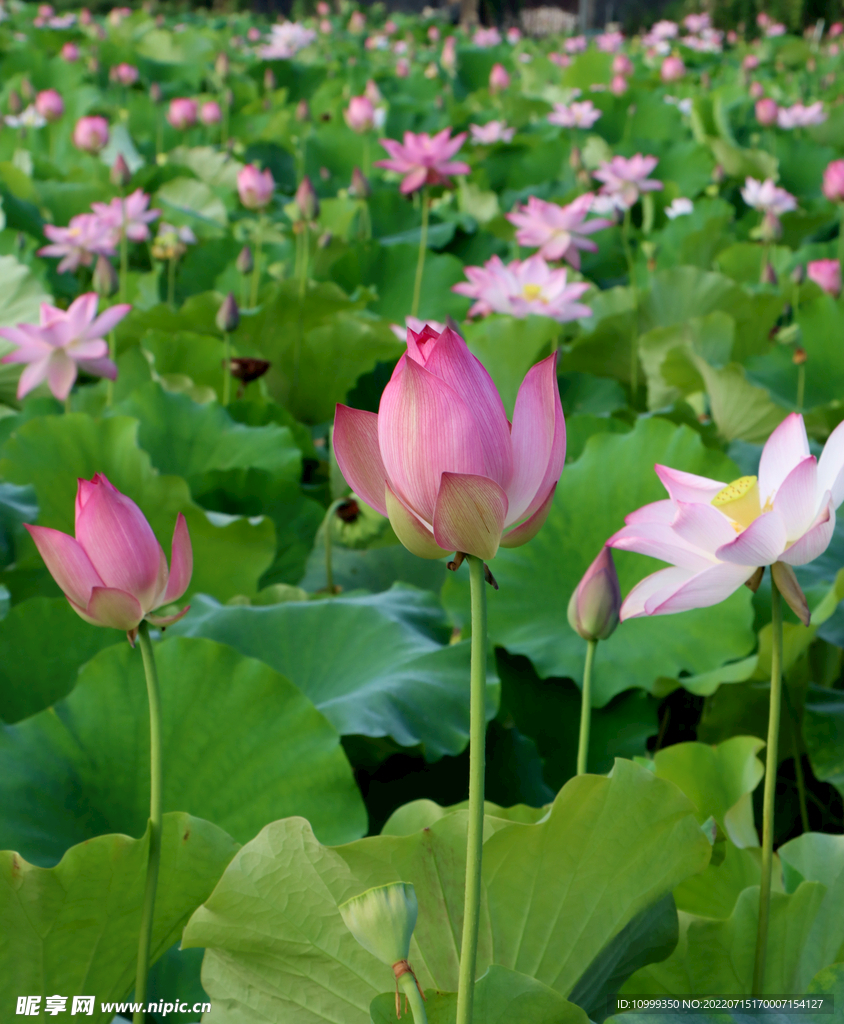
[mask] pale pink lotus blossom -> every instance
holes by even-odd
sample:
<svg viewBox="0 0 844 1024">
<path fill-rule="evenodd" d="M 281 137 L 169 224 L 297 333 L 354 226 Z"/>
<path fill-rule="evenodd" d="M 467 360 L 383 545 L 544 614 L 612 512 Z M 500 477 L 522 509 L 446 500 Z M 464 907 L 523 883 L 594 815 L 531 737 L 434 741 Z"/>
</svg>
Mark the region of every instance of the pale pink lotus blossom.
<svg viewBox="0 0 844 1024">
<path fill-rule="evenodd" d="M 673 220 L 681 216 L 690 215 L 693 211 L 693 203 L 689 198 L 683 197 L 676 197 L 668 207 L 666 207 L 664 212 L 669 219 Z"/>
<path fill-rule="evenodd" d="M 409 315 L 405 317 L 405 323 L 404 327 L 397 324 L 391 324 L 391 330 L 400 341 L 406 341 L 408 329 L 415 334 L 420 334 L 428 328 L 437 334 L 441 334 L 446 329 L 446 325 L 434 320 L 425 320 Z"/>
<path fill-rule="evenodd" d="M 456 69 L 457 63 L 457 55 L 456 48 L 457 42 L 456 37 L 452 35 L 447 37 L 443 45 L 440 59 L 440 63 L 443 69 L 449 74 L 453 75 Z"/>
<path fill-rule="evenodd" d="M 825 169 L 823 179 L 823 190 L 824 194 L 830 201 L 837 202 L 844 202 L 844 159 L 839 159 L 830 162 Z"/>
<path fill-rule="evenodd" d="M 393 45 L 392 50 L 396 55 L 400 56 L 408 54 L 409 50 L 409 46 L 406 40 L 398 40 Z"/>
<path fill-rule="evenodd" d="M 652 27 L 649 34 L 655 39 L 664 40 L 672 39 L 677 37 L 679 33 L 679 26 L 675 22 L 664 19 L 655 23 Z"/>
<path fill-rule="evenodd" d="M 104 339 L 132 307 L 125 304 L 114 305 L 96 318 L 98 296 L 92 292 L 78 297 L 65 312 L 44 302 L 40 306 L 40 324 L 19 324 L 15 327 L 0 329 L 0 336 L 16 345 L 16 350 L 3 357 L 2 363 L 27 363 L 20 379 L 17 392 L 19 400 L 46 379 L 53 396 L 62 401 L 66 399 L 76 379 L 79 368 L 91 375 L 116 379 L 117 367 L 108 357 L 108 344 Z"/>
<path fill-rule="evenodd" d="M 580 250 L 595 252 L 599 248 L 595 243 L 584 236 L 613 225 L 614 221 L 600 218 L 585 220 L 591 211 L 594 195 L 586 192 L 567 205 L 562 206 L 530 196 L 526 205 L 519 207 L 507 215 L 507 219 L 517 227 L 516 240 L 520 246 L 539 248 L 538 255 L 547 260 L 565 260 L 575 269 L 580 269 Z"/>
<path fill-rule="evenodd" d="M 317 37 L 317 32 L 296 22 L 287 21 L 280 24 L 271 25 L 269 41 L 257 50 L 259 57 L 264 60 L 288 60 L 315 41 Z"/>
<path fill-rule="evenodd" d="M 777 122 L 779 127 L 786 130 L 801 127 L 806 127 L 820 124 L 826 121 L 828 115 L 824 112 L 822 101 L 818 101 L 807 106 L 798 103 L 786 108 L 779 108 Z"/>
<path fill-rule="evenodd" d="M 685 66 L 681 58 L 675 55 L 669 55 L 663 60 L 660 71 L 660 76 L 663 82 L 672 82 L 683 78 L 686 72 Z"/>
<path fill-rule="evenodd" d="M 204 125 L 209 126 L 220 123 L 222 119 L 222 112 L 220 106 L 216 101 L 211 100 L 203 102 L 199 110 L 199 119 Z"/>
<path fill-rule="evenodd" d="M 776 216 L 795 210 L 797 206 L 796 198 L 784 189 L 776 186 L 773 180 L 769 178 L 762 182 L 747 176 L 745 185 L 741 190 L 742 197 L 747 205 L 761 212 Z"/>
<path fill-rule="evenodd" d="M 149 224 L 161 215 L 161 211 L 157 209 L 148 209 L 150 197 L 139 188 L 124 198 L 116 197 L 108 204 L 96 202 L 91 204 L 93 210 L 105 228 L 112 232 L 112 237 L 118 241 L 124 226 L 128 240 L 135 242 L 143 242 L 150 238 Z"/>
<path fill-rule="evenodd" d="M 626 77 L 622 74 L 613 75 L 610 85 L 610 91 L 617 96 L 622 95 L 627 91 L 628 85 Z"/>
<path fill-rule="evenodd" d="M 516 128 L 508 127 L 504 121 L 492 120 L 483 125 L 470 124 L 471 142 L 476 145 L 488 145 L 500 142 L 509 143 L 515 134 Z"/>
<path fill-rule="evenodd" d="M 829 294 L 837 298 L 841 292 L 842 280 L 840 262 L 836 259 L 822 259 L 809 262 L 807 266 L 807 276 Z"/>
<path fill-rule="evenodd" d="M 629 75 L 633 74 L 634 66 L 632 62 L 628 56 L 624 54 L 619 54 L 613 59 L 612 69 L 613 73 L 619 75 Z"/>
<path fill-rule="evenodd" d="M 186 592 L 192 574 L 193 558 L 188 528 L 183 513 L 178 514 L 173 537 L 169 570 L 165 554 L 140 508 L 113 486 L 103 474 L 96 473 L 91 481 L 79 479 L 75 512 L 75 538 L 54 529 L 25 524 L 50 572 L 77 614 L 90 624 L 126 630 L 132 643 L 143 618 L 160 627 L 171 624 L 187 613 L 189 605 L 171 616 L 149 615 L 154 609 L 177 601 Z"/>
<path fill-rule="evenodd" d="M 44 127 L 48 120 L 41 115 L 34 104 L 29 104 L 20 114 L 16 115 L 9 114 L 4 117 L 5 124 L 13 128 L 34 129 L 38 129 Z"/>
<path fill-rule="evenodd" d="M 386 118 L 386 110 L 382 107 L 376 107 L 366 95 L 352 97 L 344 113 L 344 118 L 348 126 L 357 133 L 363 133 L 382 128 Z"/>
<path fill-rule="evenodd" d="M 51 243 L 38 250 L 38 256 L 62 258 L 57 268 L 59 273 L 74 272 L 81 266 L 90 266 L 96 256 L 112 256 L 116 254 L 117 239 L 109 225 L 103 223 L 95 213 L 85 213 L 73 217 L 66 228 L 48 224 L 44 226 L 44 233 Z"/>
<path fill-rule="evenodd" d="M 711 27 L 711 19 L 709 13 L 702 13 L 700 14 L 691 14 L 686 16 L 683 20 L 684 27 L 691 33 L 697 34 Z"/>
<path fill-rule="evenodd" d="M 112 68 L 111 75 L 115 81 L 124 86 L 128 87 L 137 82 L 139 75 L 138 69 L 133 65 L 124 62 L 119 64 Z"/>
<path fill-rule="evenodd" d="M 754 70 L 759 67 L 760 62 L 759 57 L 755 54 L 747 54 L 742 61 L 742 66 L 743 70 L 748 71 Z"/>
<path fill-rule="evenodd" d="M 515 45 L 522 39 L 522 33 L 517 27 L 513 26 L 507 29 L 505 36 L 507 41 L 511 45 Z"/>
<path fill-rule="evenodd" d="M 602 115 L 601 111 L 595 107 L 590 100 L 579 102 L 573 102 L 569 104 L 555 103 L 553 111 L 546 116 L 549 123 L 568 128 L 591 128 Z"/>
<path fill-rule="evenodd" d="M 106 146 L 109 140 L 109 131 L 108 122 L 102 116 L 87 116 L 79 119 L 74 128 L 72 138 L 73 144 L 79 149 L 91 153 L 98 153 Z"/>
<path fill-rule="evenodd" d="M 423 133 L 405 132 L 403 143 L 390 139 L 383 139 L 379 141 L 391 158 L 379 161 L 374 165 L 405 175 L 399 190 L 406 195 L 426 185 L 450 185 L 450 175 L 468 174 L 471 168 L 464 162 L 452 160 L 466 139 L 466 133 L 462 132 L 452 138 L 450 136 L 451 128 L 446 128 L 433 136 Z"/>
<path fill-rule="evenodd" d="M 67 62 L 72 63 L 77 61 L 81 55 L 78 46 L 72 42 L 66 42 L 62 47 L 60 53 L 60 57 Z"/>
<path fill-rule="evenodd" d="M 581 35 L 577 36 L 571 37 L 564 41 L 564 50 L 569 54 L 577 54 L 585 51 L 587 47 L 587 40 L 585 36 Z"/>
<path fill-rule="evenodd" d="M 511 80 L 509 74 L 502 64 L 496 63 L 492 67 L 489 78 L 489 88 L 492 93 L 496 93 L 504 90 L 509 87 Z"/>
<path fill-rule="evenodd" d="M 58 120 L 63 116 L 64 110 L 64 102 L 60 94 L 55 89 L 48 89 L 39 92 L 36 96 L 35 101 L 35 109 L 46 121 L 51 122 Z"/>
<path fill-rule="evenodd" d="M 629 159 L 621 156 L 615 156 L 610 161 L 602 163 L 593 176 L 603 183 L 599 193 L 613 198 L 621 208 L 630 208 L 636 203 L 643 192 L 659 190 L 663 188 L 662 182 L 648 178 L 658 163 L 658 157 L 637 154 Z"/>
<path fill-rule="evenodd" d="M 787 33 L 787 28 L 785 24 L 781 23 L 771 23 L 765 29 L 765 35 L 770 38 L 782 36 Z"/>
<path fill-rule="evenodd" d="M 198 111 L 198 106 L 196 100 L 189 98 L 176 98 L 171 101 L 166 115 L 169 123 L 176 129 L 183 130 L 190 128 L 196 123 Z"/>
<path fill-rule="evenodd" d="M 522 319 L 532 315 L 548 317 L 562 323 L 591 315 L 591 310 L 577 301 L 591 286 L 586 282 L 567 284 L 567 270 L 563 268 L 553 269 L 538 253 L 523 261 L 512 261 L 505 266 L 498 256 L 494 256 L 481 267 L 465 267 L 464 272 L 468 280 L 452 286 L 453 291 L 476 300 L 469 312 L 469 316 L 486 316 L 492 313 L 503 313 Z"/>
<path fill-rule="evenodd" d="M 806 564 L 827 550 L 835 527 L 835 510 L 844 499 L 844 424 L 840 424 L 830 436 L 818 461 L 811 455 L 802 416 L 792 412 L 774 431 L 763 448 L 757 476 L 745 476 L 729 484 L 658 465 L 654 468 L 670 496 L 627 515 L 624 527 L 610 538 L 608 545 L 658 558 L 673 565 L 645 578 L 633 588 L 622 606 L 621 619 L 677 612 L 714 605 L 725 599 L 751 577 L 758 568 L 780 561 L 792 566 Z"/>
<path fill-rule="evenodd" d="M 565 54 L 557 52 L 552 52 L 548 54 L 548 58 L 552 63 L 561 68 L 567 68 L 571 63 L 571 58 Z"/>
<path fill-rule="evenodd" d="M 776 123 L 778 118 L 779 110 L 778 104 L 771 98 L 760 98 L 755 105 L 755 112 L 756 120 L 762 125 L 768 127 Z"/>
<path fill-rule="evenodd" d="M 254 164 L 248 164 L 239 171 L 237 177 L 237 185 L 239 197 L 242 204 L 249 209 L 256 210 L 263 209 L 270 203 L 275 187 L 275 183 L 271 171 L 267 169 L 261 172 Z"/>
<path fill-rule="evenodd" d="M 565 426 L 556 377 L 556 352 L 532 368 L 521 385 L 510 424 L 500 397 L 488 373 L 456 332 L 447 329 L 439 334 L 427 327 L 422 333 L 407 332 L 407 348 L 382 395 L 378 415 L 337 405 L 333 441 L 337 462 L 347 482 L 362 500 L 388 517 L 400 541 L 417 556 L 436 559 L 454 551 L 490 560 L 501 547 L 517 547 L 534 537 L 546 519 L 565 459 Z"/>
<path fill-rule="evenodd" d="M 622 32 L 612 31 L 602 33 L 596 37 L 595 42 L 598 49 L 603 52 L 617 53 L 623 44 L 624 40 Z"/>
<path fill-rule="evenodd" d="M 502 39 L 501 35 L 497 28 L 493 27 L 488 28 L 478 27 L 475 32 L 472 40 L 475 46 L 486 48 L 497 46 L 501 43 Z"/>
</svg>

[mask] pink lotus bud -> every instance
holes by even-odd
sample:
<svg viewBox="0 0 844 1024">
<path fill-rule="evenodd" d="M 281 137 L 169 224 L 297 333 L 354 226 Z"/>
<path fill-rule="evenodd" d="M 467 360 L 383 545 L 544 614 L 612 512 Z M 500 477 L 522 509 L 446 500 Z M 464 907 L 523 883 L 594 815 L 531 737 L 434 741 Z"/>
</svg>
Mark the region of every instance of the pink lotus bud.
<svg viewBox="0 0 844 1024">
<path fill-rule="evenodd" d="M 619 615 L 622 602 L 620 586 L 610 548 L 604 547 L 585 573 L 571 597 L 568 607 L 568 621 L 572 628 L 585 640 L 605 640 L 613 633 L 619 622 Z"/>
<path fill-rule="evenodd" d="M 626 77 L 622 74 L 618 74 L 613 76 L 610 86 L 610 91 L 615 95 L 623 95 L 627 90 L 628 86 Z"/>
<path fill-rule="evenodd" d="M 235 262 L 236 268 L 240 274 L 247 275 L 252 272 L 254 264 L 251 248 L 245 245 L 238 255 Z"/>
<path fill-rule="evenodd" d="M 449 73 L 454 73 L 457 63 L 457 58 L 456 51 L 457 41 L 455 36 L 448 36 L 444 42 L 440 59 L 441 66 Z"/>
<path fill-rule="evenodd" d="M 496 93 L 508 88 L 511 80 L 510 76 L 504 67 L 499 62 L 493 65 L 489 78 L 489 88 L 492 93 Z"/>
<path fill-rule="evenodd" d="M 222 118 L 222 113 L 219 104 L 214 101 L 207 101 L 201 105 L 199 113 L 200 120 L 203 124 L 208 126 L 219 123 Z"/>
<path fill-rule="evenodd" d="M 612 70 L 615 75 L 633 75 L 634 67 L 629 57 L 623 54 L 618 54 L 613 58 Z"/>
<path fill-rule="evenodd" d="M 74 62 L 79 59 L 80 53 L 78 46 L 71 42 L 67 42 L 61 47 L 60 55 L 62 59 L 68 62 Z"/>
<path fill-rule="evenodd" d="M 317 14 L 321 17 L 327 17 L 330 15 L 331 11 L 330 5 L 324 0 L 319 0 L 316 6 Z"/>
<path fill-rule="evenodd" d="M 398 27 L 395 21 L 391 19 L 384 23 L 384 31 L 387 35 L 391 35 L 396 32 Z"/>
<path fill-rule="evenodd" d="M 178 515 L 173 537 L 169 571 L 165 555 L 143 513 L 135 503 L 116 489 L 103 474 L 95 474 L 92 481 L 79 479 L 76 502 L 75 538 L 54 529 L 30 525 L 26 526 L 50 572 L 76 612 L 91 624 L 126 630 L 131 638 L 143 618 L 158 626 L 169 625 L 187 613 L 187 607 L 173 615 L 161 617 L 148 614 L 157 608 L 174 602 L 186 592 L 192 574 L 193 558 L 187 523 L 182 513 Z"/>
<path fill-rule="evenodd" d="M 746 71 L 754 70 L 758 67 L 760 62 L 758 56 L 754 54 L 749 54 L 742 60 L 742 68 Z"/>
<path fill-rule="evenodd" d="M 238 327 L 240 320 L 239 308 L 233 292 L 229 292 L 217 312 L 215 322 L 219 330 L 224 333 L 229 333 L 233 331 Z"/>
<path fill-rule="evenodd" d="M 353 198 L 364 199 L 368 198 L 371 194 L 371 187 L 369 181 L 357 166 L 353 170 L 351 181 L 348 191 Z"/>
<path fill-rule="evenodd" d="M 381 103 L 383 99 L 382 95 L 375 81 L 371 79 L 369 79 L 366 84 L 364 91 L 364 96 L 371 102 L 374 107 Z"/>
<path fill-rule="evenodd" d="M 329 34 L 333 31 L 333 27 L 331 21 L 325 18 L 320 21 L 319 26 L 319 30 L 324 34 Z"/>
<path fill-rule="evenodd" d="M 673 55 L 669 55 L 664 60 L 661 67 L 660 75 L 663 82 L 671 82 L 676 81 L 684 77 L 686 69 L 684 63 L 680 57 Z"/>
<path fill-rule="evenodd" d="M 261 38 L 261 34 L 260 30 L 256 27 L 251 27 L 247 32 L 247 41 L 254 43 L 258 42 Z"/>
<path fill-rule="evenodd" d="M 764 88 L 761 83 L 757 81 L 754 81 L 750 83 L 748 91 L 751 98 L 757 100 L 764 96 Z"/>
<path fill-rule="evenodd" d="M 844 202 L 844 159 L 839 159 L 829 163 L 824 172 L 823 181 L 823 191 L 825 196 L 830 200 L 834 202 Z"/>
<path fill-rule="evenodd" d="M 358 34 L 364 32 L 366 28 L 366 20 L 364 14 L 359 11 L 354 11 L 351 16 L 348 23 L 348 31 L 353 34 Z"/>
<path fill-rule="evenodd" d="M 841 291 L 841 269 L 838 259 L 821 259 L 823 260 L 810 261 L 807 266 L 807 272 L 808 278 L 816 283 L 826 292 L 834 297 L 838 297 Z"/>
<path fill-rule="evenodd" d="M 37 9 L 38 17 L 46 19 L 52 17 L 54 13 L 54 9 L 52 5 L 46 4 L 40 4 Z"/>
<path fill-rule="evenodd" d="M 767 127 L 776 123 L 779 109 L 776 101 L 770 98 L 763 98 L 758 100 L 755 106 L 755 113 L 757 121 L 762 125 Z"/>
<path fill-rule="evenodd" d="M 110 179 L 113 184 L 118 187 L 124 187 L 128 185 L 131 179 L 131 171 L 122 153 L 118 153 L 110 172 Z"/>
<path fill-rule="evenodd" d="M 410 71 L 410 64 L 407 58 L 402 57 L 397 61 L 396 66 L 395 73 L 397 77 L 402 78 L 409 77 Z"/>
<path fill-rule="evenodd" d="M 272 69 L 268 67 L 264 72 L 263 83 L 265 92 L 271 92 L 275 90 L 276 86 L 276 80 L 275 75 Z"/>
<path fill-rule="evenodd" d="M 120 84 L 127 87 L 131 86 L 138 80 L 139 74 L 137 67 L 127 63 L 121 63 L 112 70 L 116 81 Z"/>
<path fill-rule="evenodd" d="M 64 112 L 64 103 L 62 98 L 56 90 L 52 89 L 47 89 L 38 93 L 35 100 L 36 111 L 48 121 L 55 121 L 61 118 Z"/>
<path fill-rule="evenodd" d="M 311 119 L 311 111 L 307 100 L 303 98 L 304 99 L 299 100 L 295 109 L 295 117 L 298 122 L 303 123 L 309 122 Z"/>
<path fill-rule="evenodd" d="M 275 186 L 273 176 L 269 169 L 262 172 L 253 164 L 248 164 L 239 171 L 237 178 L 238 193 L 242 204 L 249 209 L 256 210 L 265 208 L 271 201 Z"/>
<path fill-rule="evenodd" d="M 427 33 L 427 37 L 430 43 L 434 43 L 438 42 L 440 38 L 440 29 L 433 25 L 428 28 Z"/>
<path fill-rule="evenodd" d="M 168 109 L 167 118 L 168 122 L 175 128 L 182 130 L 188 129 L 196 123 L 198 110 L 197 104 L 196 100 L 188 98 L 176 98 L 171 101 Z"/>
<path fill-rule="evenodd" d="M 344 117 L 348 126 L 357 133 L 363 133 L 372 130 L 375 126 L 375 110 L 371 101 L 364 95 L 351 97 L 348 108 L 344 111 Z"/>
<path fill-rule="evenodd" d="M 738 42 L 738 36 L 735 30 L 730 29 L 727 33 L 726 38 L 728 45 L 733 46 Z"/>
<path fill-rule="evenodd" d="M 309 222 L 314 220 L 318 216 L 319 210 L 319 201 L 309 177 L 305 176 L 296 191 L 294 198 L 302 219 Z"/>
<path fill-rule="evenodd" d="M 218 76 L 223 79 L 228 76 L 230 69 L 230 63 L 228 55 L 224 50 L 217 55 L 215 62 L 215 71 Z"/>
<path fill-rule="evenodd" d="M 160 103 L 162 98 L 162 92 L 160 84 L 157 81 L 150 84 L 149 93 L 149 99 L 155 104 Z"/>
<path fill-rule="evenodd" d="M 97 116 L 81 117 L 75 125 L 72 137 L 72 141 L 78 149 L 95 154 L 101 151 L 107 144 L 109 140 L 109 130 L 107 121 L 103 117 Z"/>
</svg>

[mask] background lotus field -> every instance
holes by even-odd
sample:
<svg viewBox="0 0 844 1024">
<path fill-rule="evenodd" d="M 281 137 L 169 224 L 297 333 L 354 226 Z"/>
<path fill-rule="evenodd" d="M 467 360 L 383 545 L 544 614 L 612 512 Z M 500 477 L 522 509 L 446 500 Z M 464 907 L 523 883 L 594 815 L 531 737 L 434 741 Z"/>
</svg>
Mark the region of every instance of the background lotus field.
<svg viewBox="0 0 844 1024">
<path fill-rule="evenodd" d="M 147 847 L 149 723 L 141 657 L 120 632 L 78 618 L 51 577 L 23 523 L 72 532 L 76 480 L 101 473 L 140 506 L 167 551 L 178 512 L 187 520 L 195 558 L 187 616 L 154 637 L 162 689 L 165 822 L 148 999 L 212 1000 L 212 1024 L 364 1024 L 394 1019 L 393 977 L 346 929 L 336 905 L 372 885 L 412 881 L 421 907 L 410 954 L 434 1022 L 454 1022 L 466 833 L 470 636 L 468 570 L 416 557 L 400 544 L 387 519 L 349 494 L 330 441 L 336 403 L 373 412 L 402 352 L 406 316 L 458 329 L 495 380 L 509 415 L 526 372 L 555 349 L 568 435 L 565 467 L 544 527 L 526 546 L 501 550 L 492 565 L 500 590 L 489 593 L 487 809 L 475 1021 L 602 1024 L 609 994 L 748 993 L 753 969 L 772 643 L 770 578 L 707 609 L 626 620 L 596 651 L 588 775 L 575 777 L 585 643 L 567 622 L 568 601 L 587 568 L 630 511 L 665 497 L 654 464 L 728 481 L 756 471 L 763 442 L 789 413 L 802 412 L 814 455 L 844 416 L 844 307 L 838 270 L 843 189 L 823 188 L 826 167 L 844 156 L 844 60 L 835 25 L 797 37 L 764 16 L 747 38 L 716 31 L 702 18 L 660 23 L 642 37 L 535 38 L 340 4 L 292 25 L 204 13 L 173 17 L 120 8 L 101 18 L 7 1 L 0 13 L 0 328 L 37 323 L 42 302 L 64 311 L 80 295 L 99 291 L 99 309 L 129 303 L 109 339 L 118 374 L 112 382 L 83 367 L 65 402 L 46 379 L 19 398 L 20 362 L 0 367 L 0 849 L 0 928 L 0 1021 L 23 994 L 89 994 L 120 1001 L 133 990 Z M 808 627 L 786 608 L 767 992 L 844 994 L 844 524 L 823 554 L 795 571 L 813 614 Z M 538 199 L 564 207 L 590 191 L 581 212 L 603 220 L 582 249 L 536 257 L 507 215 Z M 442 131 L 468 134 L 450 159 L 464 165 L 407 195 L 379 140 Z M 83 217 L 140 189 L 148 215 L 123 247 Z M 615 203 L 602 167 L 639 154 L 650 160 L 630 203 Z M 662 563 L 620 550 L 615 554 L 623 594 Z M 274 191 L 246 203 L 237 178 L 247 165 L 271 172 Z M 464 285 L 492 259 L 523 262 L 482 294 Z M 106 137 L 80 133 L 81 117 L 104 118 Z M 217 315 L 229 292 L 240 307 L 239 324 Z M 698 1017 L 707 1024 L 741 1019 L 727 1012 Z M 564 268 L 566 298 L 550 294 Z"/>
</svg>

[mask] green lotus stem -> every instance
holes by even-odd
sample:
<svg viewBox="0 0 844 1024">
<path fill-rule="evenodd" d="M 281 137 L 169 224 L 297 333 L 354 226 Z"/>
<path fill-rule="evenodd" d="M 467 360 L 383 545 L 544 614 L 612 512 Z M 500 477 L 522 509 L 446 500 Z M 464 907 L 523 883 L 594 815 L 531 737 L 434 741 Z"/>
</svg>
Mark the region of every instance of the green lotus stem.
<svg viewBox="0 0 844 1024">
<path fill-rule="evenodd" d="M 807 834 L 810 830 L 806 797 L 806 791 L 799 740 L 799 731 L 796 723 L 792 717 L 791 723 L 792 737 L 794 748 L 795 773 L 802 830 Z"/>
<path fill-rule="evenodd" d="M 332 556 L 331 522 L 333 516 L 339 507 L 346 499 L 342 498 L 333 502 L 329 507 L 324 518 L 323 523 L 325 554 L 326 578 L 326 589 L 331 594 L 335 593 L 335 588 L 333 575 Z"/>
<path fill-rule="evenodd" d="M 171 308 L 175 309 L 175 283 L 176 261 L 175 257 L 170 257 L 168 264 L 168 303 Z"/>
<path fill-rule="evenodd" d="M 71 403 L 71 394 L 69 393 L 64 403 L 64 414 L 70 414 L 72 410 Z"/>
<path fill-rule="evenodd" d="M 418 313 L 427 244 L 429 212 L 429 205 L 428 189 L 424 188 L 421 195 L 422 209 L 422 219 L 419 251 L 415 277 L 413 297 L 411 309 L 411 316 L 416 317 Z"/>
<path fill-rule="evenodd" d="M 368 179 L 371 172 L 371 145 L 369 133 L 365 133 L 363 136 L 362 174 Z"/>
<path fill-rule="evenodd" d="M 135 1002 L 144 1004 L 146 1000 L 155 900 L 161 854 L 163 811 L 162 751 L 161 742 L 162 729 L 160 695 L 157 671 L 147 622 L 143 620 L 138 627 L 138 636 L 146 678 L 150 713 L 150 764 L 151 774 L 149 831 L 150 840 L 140 934 L 135 985 Z M 132 1024 L 144 1024 L 145 1011 L 135 1011 Z"/>
<path fill-rule="evenodd" d="M 223 342 L 224 346 L 223 373 L 222 404 L 225 406 L 229 405 L 230 397 L 231 375 L 230 370 L 230 336 L 229 332 L 224 332 L 224 338 Z"/>
<path fill-rule="evenodd" d="M 125 196 L 121 191 L 122 223 L 120 241 L 120 269 L 119 288 L 120 302 L 125 303 L 126 299 L 128 266 L 128 238 L 126 228 L 126 219 Z"/>
<path fill-rule="evenodd" d="M 222 91 L 221 100 L 222 114 L 221 133 L 220 142 L 221 148 L 225 148 L 228 140 L 229 132 L 229 115 L 228 88 L 224 87 Z"/>
<path fill-rule="evenodd" d="M 840 216 L 838 242 L 838 253 L 839 267 L 842 268 L 842 272 L 844 272 L 844 202 L 840 206 Z"/>
<path fill-rule="evenodd" d="M 638 389 L 638 288 L 636 280 L 635 269 L 630 243 L 631 215 L 631 209 L 629 206 L 625 211 L 622 229 L 622 240 L 628 267 L 629 281 L 633 302 L 633 320 L 631 342 L 631 363 L 630 370 L 631 392 L 631 400 L 634 408 Z"/>
<path fill-rule="evenodd" d="M 796 403 L 798 412 L 802 413 L 804 404 L 805 388 L 805 364 L 799 364 L 798 369 L 797 386 Z"/>
<path fill-rule="evenodd" d="M 581 699 L 581 715 L 577 759 L 577 775 L 586 774 L 587 768 L 591 714 L 591 688 L 594 659 L 598 641 L 593 639 L 587 641 L 587 648 Z"/>
<path fill-rule="evenodd" d="M 404 973 L 399 980 L 399 985 L 405 996 L 410 1006 L 414 1024 L 427 1024 L 427 1016 L 423 999 L 420 993 L 414 976 L 410 973 Z"/>
<path fill-rule="evenodd" d="M 302 233 L 302 257 L 300 269 L 299 290 L 299 294 L 300 300 L 304 300 L 307 288 L 309 272 L 309 231 L 307 223 L 305 222 Z"/>
<path fill-rule="evenodd" d="M 772 627 L 771 684 L 763 807 L 762 861 L 758 926 L 752 988 L 752 995 L 759 996 L 763 994 L 770 908 L 773 858 L 773 834 L 779 733 L 782 690 L 782 655 L 783 633 L 781 596 L 773 576 L 771 582 L 772 612 Z"/>
<path fill-rule="evenodd" d="M 486 726 L 485 699 L 486 673 L 487 618 L 484 562 L 476 556 L 466 555 L 470 573 L 472 633 L 471 637 L 470 702 L 470 773 L 466 871 L 463 926 L 460 960 L 456 1024 L 471 1024 L 473 1017 L 473 1003 L 479 926 L 484 812 L 485 739 Z"/>
<path fill-rule="evenodd" d="M 260 280 L 261 250 L 264 227 L 264 218 L 263 215 L 258 219 L 254 240 L 254 257 L 250 296 L 250 308 L 256 308 L 258 301 L 258 295 Z"/>
</svg>

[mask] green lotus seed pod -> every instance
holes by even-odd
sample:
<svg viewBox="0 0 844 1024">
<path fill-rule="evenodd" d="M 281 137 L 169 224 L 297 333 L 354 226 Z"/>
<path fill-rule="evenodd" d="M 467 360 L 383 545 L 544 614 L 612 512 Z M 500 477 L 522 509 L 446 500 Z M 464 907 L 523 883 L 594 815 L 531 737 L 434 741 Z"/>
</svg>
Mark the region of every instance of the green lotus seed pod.
<svg viewBox="0 0 844 1024">
<path fill-rule="evenodd" d="M 411 938 L 417 919 L 418 905 L 413 884 L 398 882 L 372 888 L 338 906 L 344 922 L 359 944 L 389 967 L 408 958 Z"/>
</svg>

